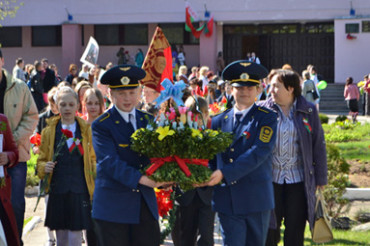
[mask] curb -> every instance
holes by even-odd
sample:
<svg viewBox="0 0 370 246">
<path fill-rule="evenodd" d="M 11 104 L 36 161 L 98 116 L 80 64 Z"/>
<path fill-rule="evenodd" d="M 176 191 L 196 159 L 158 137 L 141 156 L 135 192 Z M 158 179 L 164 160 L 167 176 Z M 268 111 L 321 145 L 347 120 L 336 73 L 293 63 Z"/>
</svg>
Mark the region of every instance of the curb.
<svg viewBox="0 0 370 246">
<path fill-rule="evenodd" d="M 41 218 L 39 216 L 35 216 L 31 219 L 32 220 L 28 222 L 23 229 L 22 237 L 23 237 L 29 233 L 29 232 L 33 230 L 37 223 L 41 222 Z"/>
<path fill-rule="evenodd" d="M 346 188 L 346 192 L 344 193 L 343 198 L 345 198 L 349 200 L 370 200 L 370 188 Z"/>
</svg>

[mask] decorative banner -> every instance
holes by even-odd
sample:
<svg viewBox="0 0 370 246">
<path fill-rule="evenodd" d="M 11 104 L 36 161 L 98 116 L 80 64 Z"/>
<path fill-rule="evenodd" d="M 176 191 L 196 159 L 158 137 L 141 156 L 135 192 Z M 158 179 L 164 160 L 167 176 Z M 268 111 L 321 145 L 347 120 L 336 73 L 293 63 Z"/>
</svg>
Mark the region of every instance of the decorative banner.
<svg viewBox="0 0 370 246">
<path fill-rule="evenodd" d="M 143 85 L 153 89 L 159 92 L 161 91 L 161 83 L 164 79 L 168 79 L 173 81 L 172 60 L 172 56 L 170 44 L 164 35 L 160 27 L 157 27 L 151 42 L 142 67 L 146 72 L 146 76 L 141 82 Z"/>
<path fill-rule="evenodd" d="M 94 67 L 97 63 L 99 52 L 99 46 L 96 40 L 92 37 L 90 37 L 89 41 L 85 50 L 81 58 L 80 59 L 81 62 L 88 65 L 90 67 Z"/>
</svg>

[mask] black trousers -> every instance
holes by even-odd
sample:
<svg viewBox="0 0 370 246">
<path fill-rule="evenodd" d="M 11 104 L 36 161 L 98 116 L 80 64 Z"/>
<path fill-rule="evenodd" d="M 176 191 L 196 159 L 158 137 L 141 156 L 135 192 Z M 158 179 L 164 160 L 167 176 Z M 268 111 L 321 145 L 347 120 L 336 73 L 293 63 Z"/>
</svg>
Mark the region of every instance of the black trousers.
<svg viewBox="0 0 370 246">
<path fill-rule="evenodd" d="M 214 246 L 214 239 L 213 235 L 214 229 L 214 220 L 215 214 L 212 210 L 211 205 L 207 205 L 203 203 L 198 194 L 196 193 L 191 203 L 187 206 L 178 206 L 176 213 L 176 220 L 175 225 L 172 232 L 172 236 L 173 242 L 175 246 L 192 246 L 196 245 L 201 246 Z"/>
<path fill-rule="evenodd" d="M 158 221 L 154 218 L 146 204 L 146 203 L 142 197 L 140 216 L 140 224 L 124 224 L 105 221 L 104 220 L 94 219 L 95 225 L 95 230 L 98 238 L 99 246 L 160 246 L 160 233 Z"/>
<path fill-rule="evenodd" d="M 274 187 L 275 203 L 275 212 L 277 227 L 275 230 L 269 229 L 266 244 L 268 246 L 274 246 L 278 245 L 280 238 L 280 230 L 282 219 L 284 218 L 285 231 L 284 232 L 284 246 L 304 246 L 304 233 L 307 217 L 307 205 L 303 182 L 299 183 L 293 184 L 279 184 L 273 183 Z"/>
</svg>

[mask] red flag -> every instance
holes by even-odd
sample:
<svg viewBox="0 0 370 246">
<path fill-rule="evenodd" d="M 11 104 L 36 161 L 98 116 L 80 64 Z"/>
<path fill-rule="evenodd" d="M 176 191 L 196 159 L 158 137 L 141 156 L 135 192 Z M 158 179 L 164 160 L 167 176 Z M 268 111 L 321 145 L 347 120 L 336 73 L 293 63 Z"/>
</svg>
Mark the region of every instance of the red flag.
<svg viewBox="0 0 370 246">
<path fill-rule="evenodd" d="M 213 15 L 212 15 L 209 21 L 208 21 L 204 32 L 205 32 L 206 37 L 208 37 L 212 36 L 213 32 L 214 19 Z"/>
<path fill-rule="evenodd" d="M 172 60 L 172 54 L 170 45 L 168 41 L 162 32 L 161 28 L 157 27 L 151 42 L 142 67 L 146 72 L 146 76 L 142 81 L 141 79 L 141 84 L 148 87 L 160 92 L 162 87 L 160 83 L 166 78 L 167 78 L 173 81 Z"/>
<path fill-rule="evenodd" d="M 191 18 L 192 18 L 190 12 L 190 6 L 186 6 L 186 24 L 190 29 L 192 33 L 195 36 L 193 37 L 199 38 L 203 30 L 203 27 L 198 29 L 195 28 L 192 23 Z"/>
</svg>

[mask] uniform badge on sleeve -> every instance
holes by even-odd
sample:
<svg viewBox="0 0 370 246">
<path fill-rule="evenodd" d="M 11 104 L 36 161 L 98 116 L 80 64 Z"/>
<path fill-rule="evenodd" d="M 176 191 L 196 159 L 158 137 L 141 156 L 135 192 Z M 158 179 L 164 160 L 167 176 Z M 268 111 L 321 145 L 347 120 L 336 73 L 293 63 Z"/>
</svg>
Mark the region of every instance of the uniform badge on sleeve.
<svg viewBox="0 0 370 246">
<path fill-rule="evenodd" d="M 269 143 L 271 139 L 273 132 L 272 128 L 268 126 L 263 126 L 261 129 L 261 130 L 259 138 L 262 142 L 267 143 Z"/>
</svg>

